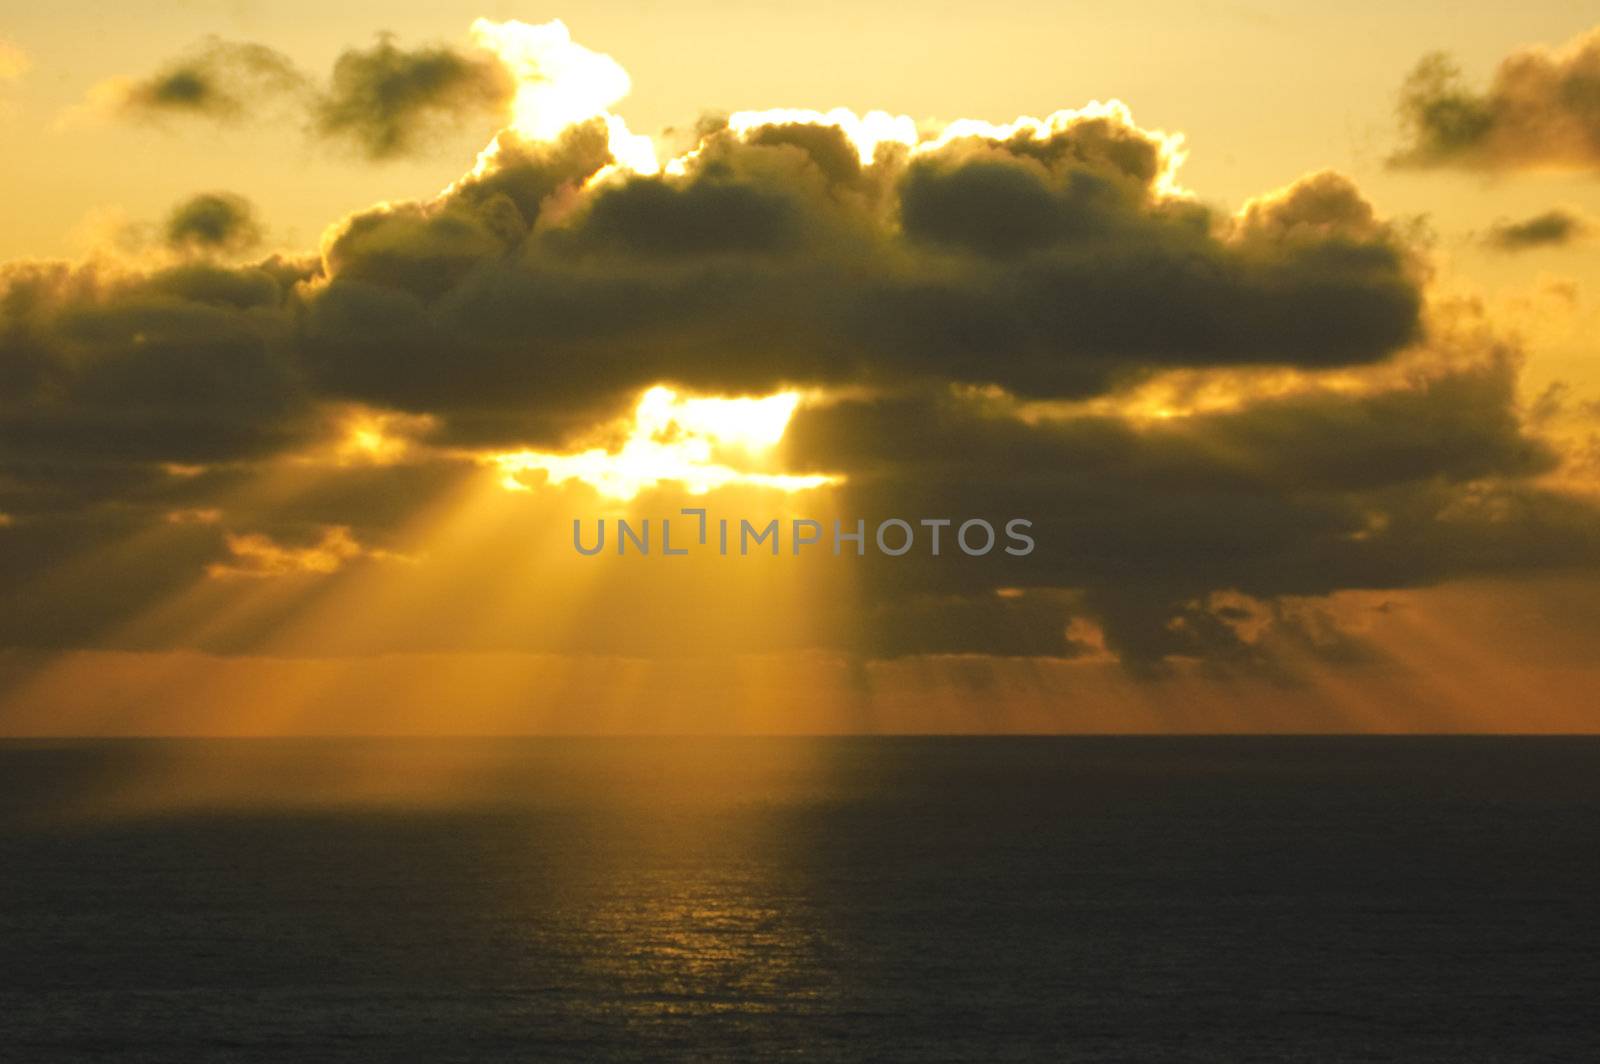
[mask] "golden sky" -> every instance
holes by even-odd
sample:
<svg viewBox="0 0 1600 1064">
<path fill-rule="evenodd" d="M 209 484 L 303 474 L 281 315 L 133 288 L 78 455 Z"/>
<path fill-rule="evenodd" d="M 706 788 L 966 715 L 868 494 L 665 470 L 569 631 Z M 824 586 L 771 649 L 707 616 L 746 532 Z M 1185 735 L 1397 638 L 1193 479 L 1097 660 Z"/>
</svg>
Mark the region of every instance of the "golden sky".
<svg viewBox="0 0 1600 1064">
<path fill-rule="evenodd" d="M 1590 731 L 1600 633 L 1600 381 L 1594 344 L 1600 265 L 1600 28 L 1568 4 L 1052 4 L 590 5 L 561 17 L 512 5 L 64 5 L 0 7 L 0 590 L 0 734 L 107 734 L 1002 731 Z M 717 520 L 778 522 L 778 552 L 718 553 Z M 995 550 L 968 556 L 950 538 L 972 518 L 1000 530 Z M 706 510 L 711 546 L 663 557 L 663 520 L 678 546 L 697 532 L 684 507 Z M 653 529 L 652 555 L 617 554 L 619 518 Z M 903 556 L 872 540 L 890 517 L 918 538 Z M 868 547 L 834 554 L 832 531 L 860 520 Z M 573 547 L 604 521 L 612 537 L 594 558 Z M 1021 519 L 1033 549 L 1007 554 L 1006 522 Z M 936 556 L 923 521 L 951 521 Z"/>
</svg>

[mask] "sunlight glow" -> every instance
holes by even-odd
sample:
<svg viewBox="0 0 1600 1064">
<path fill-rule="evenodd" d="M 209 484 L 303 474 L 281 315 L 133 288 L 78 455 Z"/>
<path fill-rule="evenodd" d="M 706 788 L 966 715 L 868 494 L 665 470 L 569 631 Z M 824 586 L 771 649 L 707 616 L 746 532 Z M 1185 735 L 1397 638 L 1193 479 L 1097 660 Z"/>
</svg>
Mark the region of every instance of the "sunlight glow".
<svg viewBox="0 0 1600 1064">
<path fill-rule="evenodd" d="M 416 415 L 354 406 L 342 412 L 337 429 L 338 436 L 332 446 L 332 459 L 340 466 L 359 464 L 390 465 L 407 458 L 416 446 L 417 440 L 437 428 L 437 419 L 429 415 Z"/>
<path fill-rule="evenodd" d="M 790 475 L 755 469 L 780 440 L 802 397 L 795 391 L 758 398 L 681 397 L 674 389 L 660 386 L 645 391 L 634 411 L 626 440 L 615 450 L 596 448 L 568 455 L 523 451 L 494 455 L 488 459 L 504 473 L 502 484 L 510 491 L 531 491 L 526 474 L 541 473 L 553 485 L 577 479 L 612 499 L 629 500 L 645 489 L 664 483 L 679 483 L 687 492 L 698 495 L 723 486 L 737 484 L 794 492 L 838 482 L 841 478 L 824 474 Z"/>
<path fill-rule="evenodd" d="M 572 126 L 603 118 L 614 162 L 592 178 L 598 182 L 618 172 L 651 175 L 663 171 L 653 139 L 633 132 L 611 108 L 629 93 L 632 81 L 616 59 L 575 42 L 561 19 L 535 25 L 515 20 L 499 22 L 481 18 L 473 22 L 472 35 L 479 45 L 496 54 L 518 82 L 508 131 L 529 140 L 551 142 Z M 1115 99 L 1075 109 L 1061 109 L 1043 118 L 1023 116 L 1003 125 L 977 119 L 961 119 L 943 124 L 920 124 L 910 117 L 876 110 L 861 114 L 842 107 L 825 112 L 790 108 L 736 112 L 728 118 L 728 128 L 740 138 L 764 127 L 791 124 L 831 126 L 840 129 L 856 149 L 863 165 L 870 165 L 883 145 L 898 145 L 913 154 L 933 153 L 967 137 L 1003 141 L 1019 137 L 1045 141 L 1080 120 L 1102 120 L 1129 128 L 1160 144 L 1161 168 L 1153 187 L 1164 198 L 1190 195 L 1177 181 L 1177 172 L 1187 155 L 1182 134 L 1139 128 L 1125 103 Z M 480 153 L 473 175 L 491 171 L 501 148 L 499 135 Z M 665 172 L 681 176 L 701 150 L 697 148 L 666 163 Z"/>
<path fill-rule="evenodd" d="M 917 145 L 917 152 L 934 152 L 965 137 L 1004 142 L 1020 136 L 1039 141 L 1045 140 L 1081 121 L 1098 120 L 1125 127 L 1159 144 L 1161 165 L 1153 183 L 1154 190 L 1160 197 L 1187 197 L 1193 194 L 1178 182 L 1177 173 L 1187 157 L 1184 135 L 1139 127 L 1134 120 L 1130 109 L 1122 100 L 1112 99 L 1104 102 L 1094 101 L 1079 109 L 1060 109 L 1042 119 L 1030 116 L 1021 116 L 1009 123 L 997 124 L 975 119 L 959 119 L 944 126 L 936 137 Z"/>
<path fill-rule="evenodd" d="M 1125 102 L 1114 99 L 1103 102 L 1094 101 L 1079 109 L 1062 109 L 1041 118 L 1023 115 L 1004 125 L 967 117 L 944 124 L 920 125 L 907 115 L 892 115 L 880 110 L 861 115 L 842 107 L 826 112 L 798 109 L 780 109 L 736 112 L 727 120 L 730 130 L 742 137 L 766 126 L 793 124 L 830 126 L 840 129 L 855 147 L 864 166 L 873 162 L 880 145 L 899 144 L 914 154 L 934 153 L 962 139 L 973 138 L 1001 142 L 1021 137 L 1042 142 L 1080 121 L 1101 120 L 1133 130 L 1160 145 L 1161 168 L 1153 184 L 1157 194 L 1166 198 L 1192 195 L 1177 181 L 1177 173 L 1187 156 L 1183 134 L 1139 128 Z M 675 159 L 667 164 L 669 174 L 686 171 L 685 159 Z"/>
<path fill-rule="evenodd" d="M 539 25 L 513 20 L 497 22 L 481 18 L 472 23 L 472 35 L 479 45 L 495 53 L 515 78 L 518 86 L 512 105 L 511 132 L 538 141 L 554 141 L 569 127 L 598 118 L 605 119 L 611 151 L 619 168 L 651 175 L 659 170 L 653 142 L 648 136 L 631 133 L 623 119 L 608 110 L 630 92 L 631 80 L 625 69 L 613 58 L 574 42 L 566 25 L 559 18 Z M 479 169 L 498 152 L 498 137 L 480 157 Z"/>
<path fill-rule="evenodd" d="M 891 143 L 913 148 L 920 138 L 917 123 L 907 115 L 892 115 L 878 109 L 861 116 L 846 108 L 840 107 L 825 113 L 812 110 L 786 108 L 758 111 L 735 112 L 728 120 L 729 129 L 742 137 L 754 130 L 769 126 L 796 124 L 838 127 L 856 148 L 864 166 L 872 163 L 879 145 Z"/>
<path fill-rule="evenodd" d="M 326 527 L 319 542 L 303 548 L 285 547 L 262 533 L 228 534 L 226 538 L 227 547 L 234 559 L 232 563 L 213 563 L 207 567 L 207 575 L 215 579 L 238 577 L 263 577 L 294 573 L 328 574 L 337 571 L 347 560 L 362 555 L 363 549 L 353 536 L 348 526 L 339 525 Z"/>
</svg>

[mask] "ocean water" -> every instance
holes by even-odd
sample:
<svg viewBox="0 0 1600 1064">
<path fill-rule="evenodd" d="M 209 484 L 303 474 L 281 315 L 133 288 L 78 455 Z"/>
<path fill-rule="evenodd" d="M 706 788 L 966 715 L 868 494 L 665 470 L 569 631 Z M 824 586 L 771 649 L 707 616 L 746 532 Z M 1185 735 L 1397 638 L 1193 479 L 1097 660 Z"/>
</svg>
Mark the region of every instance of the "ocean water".
<svg viewBox="0 0 1600 1064">
<path fill-rule="evenodd" d="M 1575 1062 L 1600 1059 L 1600 741 L 1585 739 L 1392 738 L 399 740 L 31 742 L 0 743 L 0 1058 L 9 1061 L 651 1061 L 655 1060 Z"/>
</svg>

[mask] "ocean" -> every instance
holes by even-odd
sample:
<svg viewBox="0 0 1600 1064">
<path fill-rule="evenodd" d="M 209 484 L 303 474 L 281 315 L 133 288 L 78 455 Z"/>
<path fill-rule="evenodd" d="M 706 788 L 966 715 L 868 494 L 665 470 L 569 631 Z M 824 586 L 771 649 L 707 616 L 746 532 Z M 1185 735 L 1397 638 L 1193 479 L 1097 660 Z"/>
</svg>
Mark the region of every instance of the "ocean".
<svg viewBox="0 0 1600 1064">
<path fill-rule="evenodd" d="M 1600 1059 L 1600 740 L 1585 738 L 1190 738 L 465 739 L 19 741 L 0 743 L 0 1058 L 9 1061 L 695 1061 L 1572 1062 Z"/>
</svg>

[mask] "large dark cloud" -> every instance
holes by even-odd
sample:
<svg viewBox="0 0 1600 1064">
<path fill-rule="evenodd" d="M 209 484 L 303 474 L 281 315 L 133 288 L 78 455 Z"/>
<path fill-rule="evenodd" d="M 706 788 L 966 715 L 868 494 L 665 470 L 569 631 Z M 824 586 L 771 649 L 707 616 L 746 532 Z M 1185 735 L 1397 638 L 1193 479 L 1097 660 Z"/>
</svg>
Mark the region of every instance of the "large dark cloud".
<svg viewBox="0 0 1600 1064">
<path fill-rule="evenodd" d="M 274 453 L 300 437 L 306 404 L 294 358 L 292 316 L 285 312 L 297 266 L 271 259 L 254 267 L 233 268 L 197 263 L 144 274 L 122 275 L 91 266 L 13 264 L 0 275 L 0 359 L 6 386 L 0 404 L 0 460 L 8 466 L 65 462 L 109 462 L 124 465 L 226 461 Z"/>
<path fill-rule="evenodd" d="M 1138 670 L 1181 656 L 1259 666 L 1261 632 L 1346 661 L 1363 652 L 1303 602 L 1341 589 L 1407 587 L 1471 575 L 1600 562 L 1594 505 L 1542 484 L 1558 459 L 1517 408 L 1515 356 L 1486 342 L 1459 345 L 1424 328 L 1426 258 L 1340 174 L 1314 173 L 1226 215 L 1170 188 L 1168 144 L 1114 115 L 1090 114 L 1042 130 L 959 137 L 917 151 L 889 142 L 869 160 L 834 126 L 786 122 L 744 132 L 706 122 L 694 153 L 662 175 L 613 172 L 604 121 L 578 125 L 550 144 L 503 132 L 481 166 L 435 199 L 375 206 L 331 226 L 317 256 L 226 267 L 203 255 L 180 266 L 118 273 L 94 266 L 15 264 L 0 279 L 0 511 L 11 516 L 2 578 L 42 609 L 53 599 L 31 579 L 178 514 L 164 553 L 93 601 L 67 603 L 48 624 L 5 628 L 5 640 L 59 645 L 84 640 L 204 572 L 286 564 L 332 543 L 356 567 L 405 521 L 406 500 L 421 506 L 472 469 L 464 449 L 566 446 L 659 382 L 723 394 L 815 386 L 838 400 L 801 411 L 784 444 L 788 467 L 845 474 L 836 509 L 860 517 L 1028 517 L 1040 547 L 1025 559 L 866 558 L 859 565 L 860 608 L 832 618 L 820 639 L 854 652 L 1100 653 L 1100 644 Z M 427 417 L 432 448 L 386 466 L 323 464 L 296 493 L 251 493 L 251 479 L 327 442 L 331 419 L 349 404 Z M 1239 377 L 1237 403 L 1220 411 L 1152 421 L 1120 408 L 1132 390 L 1171 371 Z M 183 242 L 226 248 L 235 213 L 184 208 Z M 368 108 L 352 128 L 410 127 L 420 103 Z M 414 69 L 385 42 L 353 66 L 361 78 Z M 214 521 L 183 518 L 226 506 L 230 524 L 269 538 L 242 541 Z M 666 610 L 681 594 L 643 595 L 665 571 L 631 579 L 632 592 Z M 1249 381 L 1274 368 L 1297 384 L 1285 392 L 1253 391 Z M 512 624 L 494 638 L 538 640 Z M 607 630 L 608 648 L 644 649 Z M 249 649 L 249 638 L 231 635 L 218 649 Z M 435 626 L 410 638 L 457 639 Z"/>
<path fill-rule="evenodd" d="M 1487 89 L 1480 92 L 1465 85 L 1456 64 L 1442 52 L 1425 57 L 1413 71 L 1401 91 L 1399 111 L 1408 141 L 1391 161 L 1400 166 L 1510 170 L 1530 168 L 1564 168 L 1586 170 L 1600 168 L 1600 30 L 1592 30 L 1555 51 L 1533 48 L 1516 51 L 1499 64 Z"/>
<path fill-rule="evenodd" d="M 1053 653 L 1071 653 L 1067 622 L 1079 615 L 1102 625 L 1108 646 L 1128 664 L 1145 668 L 1173 655 L 1213 656 L 1228 625 L 1197 637 L 1208 598 L 1223 588 L 1266 602 L 1357 588 L 1400 588 L 1533 566 L 1593 565 L 1600 561 L 1600 515 L 1591 504 L 1533 486 L 1558 461 L 1549 446 L 1525 428 L 1516 408 L 1514 359 L 1489 350 L 1404 383 L 1351 393 L 1323 389 L 1248 403 L 1235 410 L 1139 423 L 1117 415 L 1023 419 L 1011 402 L 938 395 L 855 401 L 801 411 L 785 440 L 791 466 L 844 472 L 843 511 L 877 516 L 1029 518 L 1039 549 L 988 566 L 920 553 L 867 564 L 860 573 L 885 621 L 870 634 L 874 651 L 900 653 L 951 643 L 950 614 L 924 617 L 918 598 L 934 587 L 997 619 L 982 628 L 984 649 L 1037 654 L 1040 627 L 1002 621 L 1015 610 L 1052 613 Z M 1023 590 L 1023 595 L 996 597 L 1000 584 Z"/>
<path fill-rule="evenodd" d="M 993 385 L 1040 398 L 1095 395 L 1164 368 L 1263 364 L 1323 368 L 1379 362 L 1418 336 L 1421 270 L 1413 251 L 1338 174 L 1316 174 L 1230 218 L 1156 190 L 1158 145 L 1125 124 L 1114 137 L 1096 117 L 1036 138 L 967 138 L 915 157 L 889 149 L 865 167 L 839 129 L 777 127 L 749 137 L 713 130 L 680 175 L 616 177 L 580 192 L 573 187 L 606 161 L 600 125 L 577 129 L 557 145 L 527 145 L 504 137 L 506 164 L 427 204 L 389 206 L 349 219 L 327 247 L 327 278 L 310 300 L 308 359 L 322 386 L 348 398 L 434 412 L 469 403 L 480 416 L 599 401 L 662 380 L 721 391 L 761 391 L 785 383 L 825 384 L 930 380 Z M 447 384 L 432 370 L 443 357 L 453 367 Z"/>
</svg>

